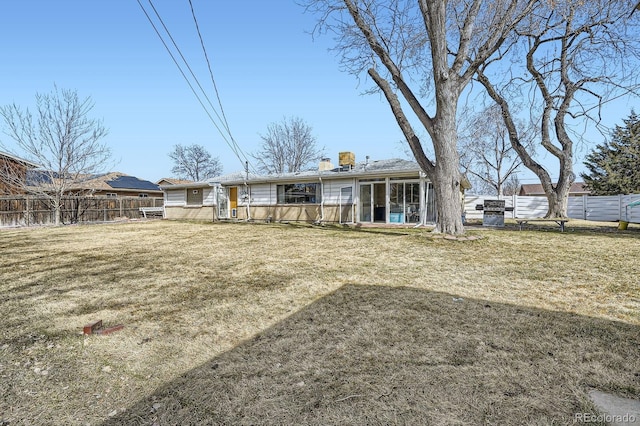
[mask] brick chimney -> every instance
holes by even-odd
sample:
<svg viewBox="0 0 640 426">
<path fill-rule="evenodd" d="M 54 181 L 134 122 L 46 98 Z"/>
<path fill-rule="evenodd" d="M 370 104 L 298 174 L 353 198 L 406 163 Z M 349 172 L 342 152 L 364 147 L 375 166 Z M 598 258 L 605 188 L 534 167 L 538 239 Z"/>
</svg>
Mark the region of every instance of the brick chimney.
<svg viewBox="0 0 640 426">
<path fill-rule="evenodd" d="M 319 167 L 319 171 L 326 171 L 331 170 L 334 168 L 331 162 L 331 159 L 327 157 L 320 159 Z"/>
</svg>

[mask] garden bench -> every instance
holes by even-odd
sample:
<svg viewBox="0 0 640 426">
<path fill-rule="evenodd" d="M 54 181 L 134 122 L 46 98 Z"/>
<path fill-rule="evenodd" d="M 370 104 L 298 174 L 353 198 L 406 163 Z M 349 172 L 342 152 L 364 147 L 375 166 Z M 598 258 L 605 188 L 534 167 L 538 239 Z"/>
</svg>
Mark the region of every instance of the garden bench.
<svg viewBox="0 0 640 426">
<path fill-rule="evenodd" d="M 523 225 L 526 225 L 528 223 L 552 222 L 558 224 L 562 233 L 565 229 L 565 223 L 570 220 L 567 218 L 521 218 L 519 219 L 517 218 L 515 219 L 519 226 L 519 230 L 523 230 Z"/>
<path fill-rule="evenodd" d="M 146 220 L 147 216 L 147 215 L 154 216 L 159 216 L 164 218 L 164 207 L 140 207 L 139 210 L 143 215 L 143 216 Z"/>
</svg>

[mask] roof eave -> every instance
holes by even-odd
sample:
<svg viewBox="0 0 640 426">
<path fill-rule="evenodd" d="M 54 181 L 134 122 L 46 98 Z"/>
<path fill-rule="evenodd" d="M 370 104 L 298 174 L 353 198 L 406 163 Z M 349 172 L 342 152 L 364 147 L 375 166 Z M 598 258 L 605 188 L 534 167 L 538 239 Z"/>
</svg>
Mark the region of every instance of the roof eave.
<svg viewBox="0 0 640 426">
<path fill-rule="evenodd" d="M 184 189 L 195 188 L 210 187 L 214 187 L 216 183 L 208 182 L 194 182 L 194 183 L 166 185 L 159 185 L 160 190 L 173 190 Z"/>
<path fill-rule="evenodd" d="M 222 185 L 230 186 L 231 185 L 263 183 L 301 181 L 316 181 L 322 179 L 343 179 L 369 177 L 377 176 L 378 177 L 421 175 L 421 170 L 417 168 L 412 170 L 408 169 L 397 170 L 367 170 L 332 172 L 319 172 L 314 174 L 298 175 L 294 174 L 280 175 L 271 175 L 258 178 L 240 179 L 229 180 L 221 182 Z"/>
</svg>

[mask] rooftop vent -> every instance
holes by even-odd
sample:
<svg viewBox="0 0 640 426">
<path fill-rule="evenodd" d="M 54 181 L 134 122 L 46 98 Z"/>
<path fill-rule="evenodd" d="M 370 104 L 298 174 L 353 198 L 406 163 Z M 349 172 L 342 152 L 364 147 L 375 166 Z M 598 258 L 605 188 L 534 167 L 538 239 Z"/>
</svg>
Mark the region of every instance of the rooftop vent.
<svg viewBox="0 0 640 426">
<path fill-rule="evenodd" d="M 340 168 L 345 169 L 349 169 L 355 167 L 355 154 L 352 152 L 339 152 L 339 164 Z"/>
</svg>

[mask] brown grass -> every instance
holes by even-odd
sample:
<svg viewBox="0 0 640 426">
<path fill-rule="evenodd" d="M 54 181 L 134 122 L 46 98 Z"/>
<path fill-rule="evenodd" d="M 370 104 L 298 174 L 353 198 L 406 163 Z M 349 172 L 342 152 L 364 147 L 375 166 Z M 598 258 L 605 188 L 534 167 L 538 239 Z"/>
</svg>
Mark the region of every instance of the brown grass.
<svg viewBox="0 0 640 426">
<path fill-rule="evenodd" d="M 465 242 L 432 240 L 426 230 L 354 230 L 285 225 L 158 222 L 0 231 L 0 378 L 2 382 L 0 420 L 14 424 L 221 424 L 316 424 L 339 423 L 407 424 L 572 424 L 574 412 L 596 412 L 585 396 L 590 386 L 636 398 L 640 396 L 640 282 L 636 267 L 640 251 L 640 233 L 637 228 L 618 233 L 612 225 L 572 224 L 570 232 L 470 230 L 483 239 Z M 108 325 L 125 324 L 125 330 L 106 336 L 82 336 L 82 325 L 100 318 Z"/>
</svg>

